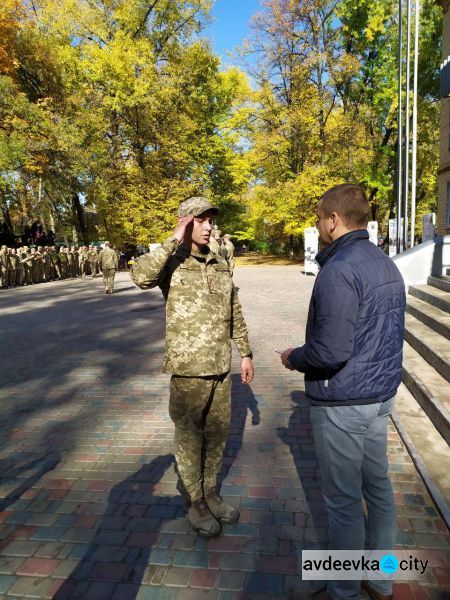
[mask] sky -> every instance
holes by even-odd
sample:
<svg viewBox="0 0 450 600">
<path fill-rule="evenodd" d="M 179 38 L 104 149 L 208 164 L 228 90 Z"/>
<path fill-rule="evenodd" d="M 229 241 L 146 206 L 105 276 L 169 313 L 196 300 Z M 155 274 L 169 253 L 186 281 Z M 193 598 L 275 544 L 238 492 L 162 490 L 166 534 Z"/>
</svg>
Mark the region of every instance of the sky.
<svg viewBox="0 0 450 600">
<path fill-rule="evenodd" d="M 215 4 L 212 13 L 215 21 L 202 32 L 202 37 L 207 37 L 211 39 L 215 51 L 220 57 L 224 66 L 232 64 L 237 64 L 237 61 L 227 57 L 227 51 L 231 51 L 243 41 L 248 35 L 250 31 L 250 19 L 260 8 L 260 0 L 215 0 Z"/>
</svg>

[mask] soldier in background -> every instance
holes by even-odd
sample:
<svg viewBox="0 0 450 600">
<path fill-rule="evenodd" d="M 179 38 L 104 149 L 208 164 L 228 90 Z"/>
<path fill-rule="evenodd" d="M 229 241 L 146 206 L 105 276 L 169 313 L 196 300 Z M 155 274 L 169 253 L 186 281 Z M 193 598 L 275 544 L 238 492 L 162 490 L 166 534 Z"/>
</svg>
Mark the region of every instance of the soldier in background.
<svg viewBox="0 0 450 600">
<path fill-rule="evenodd" d="M 243 383 L 250 383 L 253 379 L 252 356 L 241 306 L 234 287 L 226 261 L 208 248 L 212 227 L 212 220 L 219 212 L 205 198 L 195 197 L 183 202 L 178 209 L 179 221 L 172 236 L 159 248 L 139 258 L 132 268 L 132 280 L 142 289 L 160 287 L 166 302 L 166 350 L 163 371 L 171 374 L 169 413 L 175 425 L 175 452 L 178 472 L 189 499 L 188 520 L 200 536 L 209 537 L 220 535 L 223 523 L 235 523 L 239 518 L 239 511 L 222 499 L 216 488 L 229 428 L 231 409 L 231 338 L 235 342 L 241 356 L 241 378 Z"/>
<path fill-rule="evenodd" d="M 60 248 L 60 252 L 59 254 L 60 258 L 61 270 L 61 278 L 64 279 L 68 277 L 68 273 L 69 261 L 67 253 L 67 248 L 64 246 Z"/>
<path fill-rule="evenodd" d="M 232 243 L 230 234 L 224 234 L 223 239 L 223 249 L 225 257 L 228 263 L 230 269 L 231 275 L 233 275 L 235 264 L 234 252 L 235 248 L 233 243 Z"/>
<path fill-rule="evenodd" d="M 100 264 L 103 275 L 103 280 L 105 287 L 105 294 L 112 294 L 113 292 L 115 274 L 118 267 L 118 257 L 116 252 L 110 247 L 110 241 L 105 241 L 103 250 L 100 253 Z"/>
<path fill-rule="evenodd" d="M 79 268 L 81 277 L 83 278 L 87 275 L 88 271 L 88 257 L 87 253 L 88 251 L 86 246 L 82 246 L 79 250 Z"/>
<path fill-rule="evenodd" d="M 9 269 L 10 273 L 9 278 L 9 286 L 14 287 L 18 285 L 18 267 L 19 259 L 16 253 L 16 249 L 11 247 L 9 257 Z"/>
<path fill-rule="evenodd" d="M 99 259 L 97 250 L 94 245 L 90 245 L 87 254 L 88 259 L 89 263 L 90 271 L 92 277 L 95 278 L 97 274 L 98 266 L 98 259 Z"/>
<path fill-rule="evenodd" d="M 45 282 L 49 282 L 51 279 L 51 273 L 52 261 L 48 246 L 44 246 L 42 257 L 43 279 Z"/>
<path fill-rule="evenodd" d="M 44 250 L 42 246 L 38 246 L 35 253 L 36 268 L 37 276 L 37 283 L 42 283 L 44 280 L 44 260 L 43 253 L 44 255 Z"/>
<path fill-rule="evenodd" d="M 68 269 L 69 277 L 74 278 L 78 277 L 77 276 L 77 270 L 78 258 L 76 250 L 74 246 L 72 246 L 68 251 Z"/>
<path fill-rule="evenodd" d="M 8 261 L 7 254 L 7 245 L 2 245 L 0 249 L 0 283 L 2 288 L 7 288 L 7 265 Z"/>
<path fill-rule="evenodd" d="M 26 285 L 30 285 L 33 284 L 32 275 L 32 267 L 33 259 L 29 247 L 25 246 L 23 249 L 22 257 L 21 261 L 24 266 L 24 276 Z"/>
<path fill-rule="evenodd" d="M 51 250 L 52 266 L 53 264 L 54 274 L 54 279 L 61 279 L 61 262 L 59 254 L 55 246 L 52 246 Z"/>
<path fill-rule="evenodd" d="M 22 248 L 18 248 L 16 252 L 16 258 L 17 280 L 17 285 L 19 286 L 23 286 L 25 282 L 25 269 L 23 263 L 21 262 L 22 256 Z"/>
<path fill-rule="evenodd" d="M 221 238 L 221 231 L 219 230 L 217 225 L 214 225 L 211 234 L 210 240 L 208 245 L 211 251 L 220 256 L 222 256 L 222 251 L 221 247 L 222 243 Z"/>
</svg>

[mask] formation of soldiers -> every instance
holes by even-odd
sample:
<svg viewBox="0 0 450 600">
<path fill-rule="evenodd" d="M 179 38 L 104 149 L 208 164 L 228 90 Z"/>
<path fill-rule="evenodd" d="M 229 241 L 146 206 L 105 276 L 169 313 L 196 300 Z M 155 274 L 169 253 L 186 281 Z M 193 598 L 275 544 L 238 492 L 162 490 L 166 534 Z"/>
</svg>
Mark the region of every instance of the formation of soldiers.
<svg viewBox="0 0 450 600">
<path fill-rule="evenodd" d="M 71 278 L 82 278 L 88 276 L 95 277 L 101 273 L 100 256 L 101 249 L 92 245 L 79 247 L 75 246 L 67 247 L 46 246 L 10 248 L 3 244 L 0 248 L 0 289 L 24 286 Z M 212 251 L 227 259 L 232 275 L 235 266 L 234 247 L 229 234 L 222 235 L 216 224 L 211 235 L 210 247 Z"/>
<path fill-rule="evenodd" d="M 64 247 L 47 246 L 10 248 L 4 245 L 0 249 L 0 285 L 2 289 L 26 285 L 30 285 L 71 278 L 85 277 L 89 275 L 95 277 L 100 273 L 99 256 L 101 250 L 92 245 L 78 247 L 74 246 Z"/>
</svg>

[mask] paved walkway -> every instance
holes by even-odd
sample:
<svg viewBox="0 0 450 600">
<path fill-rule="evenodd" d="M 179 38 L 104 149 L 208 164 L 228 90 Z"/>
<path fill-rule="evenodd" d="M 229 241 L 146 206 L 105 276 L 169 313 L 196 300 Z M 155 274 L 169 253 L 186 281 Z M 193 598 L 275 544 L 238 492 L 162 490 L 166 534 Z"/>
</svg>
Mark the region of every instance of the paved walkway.
<svg viewBox="0 0 450 600">
<path fill-rule="evenodd" d="M 173 428 L 167 412 L 168 377 L 161 374 L 165 310 L 159 291 L 142 292 L 132 287 L 127 274 L 119 274 L 115 295 L 105 296 L 100 280 L 68 281 L 0 292 L 0 476 L 0 598 L 150 599 L 246 599 L 297 598 L 310 587 L 299 577 L 298 560 L 302 549 L 327 540 L 326 522 L 301 375 L 281 369 L 275 351 L 301 341 L 313 279 L 301 275 L 299 267 L 240 267 L 235 274 L 255 350 L 256 382 L 246 389 L 233 375 L 233 421 L 225 458 L 223 494 L 241 507 L 241 523 L 226 528 L 224 536 L 210 542 L 195 537 L 187 524 L 173 469 L 172 442 Z M 397 433 L 391 426 L 389 454 L 399 513 L 399 545 L 409 550 L 421 549 L 431 565 L 425 581 L 397 585 L 397 600 L 442 600 L 450 588 L 449 536 Z"/>
</svg>

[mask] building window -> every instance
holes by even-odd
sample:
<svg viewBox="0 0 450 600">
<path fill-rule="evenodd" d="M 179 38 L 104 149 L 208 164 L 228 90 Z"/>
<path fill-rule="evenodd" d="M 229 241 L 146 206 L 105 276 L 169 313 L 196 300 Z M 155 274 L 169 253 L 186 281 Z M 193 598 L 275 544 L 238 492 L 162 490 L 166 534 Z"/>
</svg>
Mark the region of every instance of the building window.
<svg viewBox="0 0 450 600">
<path fill-rule="evenodd" d="M 447 182 L 447 201 L 446 220 L 446 227 L 450 227 L 450 182 Z"/>
</svg>

